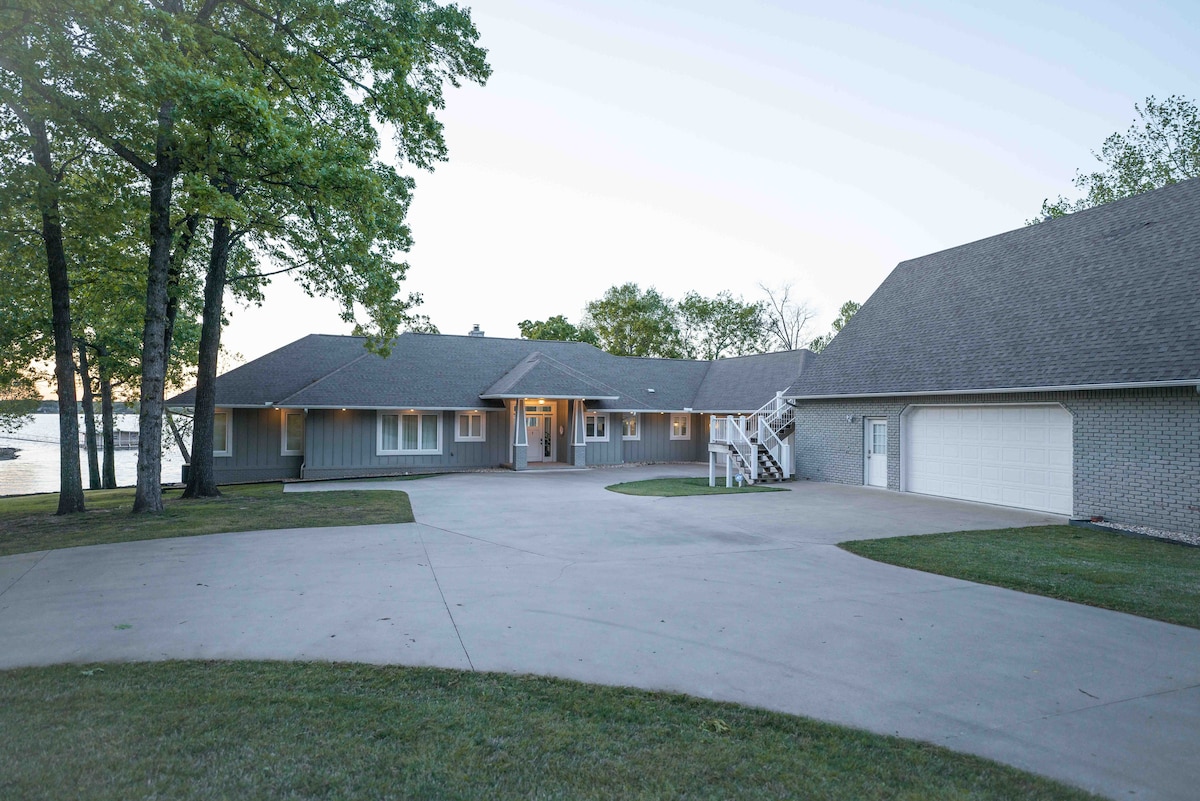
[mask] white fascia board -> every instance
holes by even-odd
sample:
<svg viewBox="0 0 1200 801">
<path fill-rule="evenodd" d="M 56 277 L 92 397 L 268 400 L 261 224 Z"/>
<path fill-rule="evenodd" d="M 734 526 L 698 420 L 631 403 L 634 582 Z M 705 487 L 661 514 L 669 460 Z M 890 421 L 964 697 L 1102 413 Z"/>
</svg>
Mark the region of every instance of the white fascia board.
<svg viewBox="0 0 1200 801">
<path fill-rule="evenodd" d="M 619 396 L 580 396 L 547 394 L 543 395 L 515 394 L 491 394 L 479 396 L 484 400 L 517 400 L 535 398 L 543 398 L 547 400 L 596 400 L 611 401 L 620 400 Z"/>
<path fill-rule="evenodd" d="M 397 406 L 311 405 L 288 404 L 269 408 L 278 408 L 295 409 L 300 408 L 314 410 L 355 410 L 378 411 L 504 411 L 503 407 L 492 407 L 483 405 L 471 406 L 417 406 L 409 405 Z"/>
<path fill-rule="evenodd" d="M 643 414 L 704 414 L 695 410 L 675 409 L 646 409 L 642 408 L 632 409 L 620 409 L 611 407 L 590 409 L 588 411 L 607 412 L 636 413 Z"/>
<path fill-rule="evenodd" d="M 810 395 L 784 395 L 789 400 L 858 399 L 864 398 L 907 397 L 938 395 L 976 395 L 1107 390 L 1184 387 L 1195 385 L 1200 393 L 1200 384 L 1194 379 L 1181 380 L 1140 382 L 1020 387 L 1012 387 L 942 390 L 928 390 L 897 392 L 880 392 Z"/>
</svg>

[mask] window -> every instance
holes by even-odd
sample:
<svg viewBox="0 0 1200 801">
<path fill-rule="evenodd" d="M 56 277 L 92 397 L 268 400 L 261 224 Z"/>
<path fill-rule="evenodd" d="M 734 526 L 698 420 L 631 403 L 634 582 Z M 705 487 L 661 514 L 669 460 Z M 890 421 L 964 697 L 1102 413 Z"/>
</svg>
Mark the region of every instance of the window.
<svg viewBox="0 0 1200 801">
<path fill-rule="evenodd" d="M 377 454 L 382 455 L 407 454 L 429 454 L 441 452 L 441 436 L 440 415 L 436 412 L 380 412 L 378 418 Z"/>
<path fill-rule="evenodd" d="M 231 411 L 218 409 L 214 413 L 213 442 L 213 456 L 227 457 L 232 455 L 232 438 Z"/>
<path fill-rule="evenodd" d="M 640 435 L 638 425 L 638 417 L 636 413 L 624 414 L 622 422 L 622 436 L 623 440 L 636 440 L 640 439 Z"/>
<path fill-rule="evenodd" d="M 608 415 L 601 413 L 585 413 L 585 441 L 608 441 L 607 425 Z"/>
<path fill-rule="evenodd" d="M 462 412 L 457 415 L 455 434 L 455 442 L 480 442 L 485 441 L 485 419 L 483 413 L 477 412 Z"/>
<path fill-rule="evenodd" d="M 670 440 L 690 440 L 689 415 L 685 414 L 673 414 L 671 417 L 671 427 Z"/>
<path fill-rule="evenodd" d="M 281 427 L 281 455 L 285 456 L 294 455 L 299 455 L 303 454 L 304 430 L 304 417 L 302 412 L 285 410 L 282 414 Z"/>
</svg>

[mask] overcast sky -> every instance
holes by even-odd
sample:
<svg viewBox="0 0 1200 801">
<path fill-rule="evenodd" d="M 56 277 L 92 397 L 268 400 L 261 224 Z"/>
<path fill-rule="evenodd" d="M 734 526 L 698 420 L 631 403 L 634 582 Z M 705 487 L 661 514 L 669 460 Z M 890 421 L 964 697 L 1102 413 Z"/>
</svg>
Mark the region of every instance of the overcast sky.
<svg viewBox="0 0 1200 801">
<path fill-rule="evenodd" d="M 759 297 L 758 283 L 789 284 L 818 311 L 811 335 L 824 331 L 844 300 L 865 301 L 898 262 L 1022 226 L 1049 196 L 1076 195 L 1070 181 L 1106 136 L 1134 122 L 1134 104 L 1149 95 L 1200 98 L 1200 3 L 1116 2 L 783 2 L 479 0 L 470 6 L 494 72 L 487 86 L 451 90 L 442 114 L 451 159 L 432 173 L 415 173 L 417 188 L 409 219 L 415 238 L 406 288 L 424 295 L 423 311 L 446 334 L 464 334 L 476 323 L 490 336 L 518 337 L 517 322 L 563 314 L 578 323 L 584 305 L 612 285 L 633 281 L 677 298 L 689 290 Z M 349 333 L 329 301 L 309 300 L 288 281 L 275 281 L 262 308 L 232 307 L 224 344 L 246 360 L 310 333 Z"/>
</svg>

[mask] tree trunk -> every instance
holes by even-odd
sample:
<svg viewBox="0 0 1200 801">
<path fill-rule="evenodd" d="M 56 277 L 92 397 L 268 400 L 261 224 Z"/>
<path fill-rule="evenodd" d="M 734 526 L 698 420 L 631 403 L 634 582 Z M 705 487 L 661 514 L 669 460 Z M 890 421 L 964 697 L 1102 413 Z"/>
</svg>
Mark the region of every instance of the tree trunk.
<svg viewBox="0 0 1200 801">
<path fill-rule="evenodd" d="M 170 408 L 165 408 L 165 417 L 174 439 L 179 450 L 184 463 L 190 466 L 191 462 L 191 458 L 183 438 L 177 426 Z"/>
<path fill-rule="evenodd" d="M 80 468 L 75 370 L 70 311 L 70 289 L 53 166 L 47 129 L 44 120 L 36 119 L 29 124 L 34 162 L 41 171 L 39 199 L 42 223 L 42 233 L 47 259 L 47 274 L 50 283 L 55 354 L 55 374 L 59 407 L 60 464 L 60 487 L 57 514 L 66 514 L 85 511 L 85 505 Z"/>
<path fill-rule="evenodd" d="M 171 255 L 167 286 L 168 296 L 166 311 L 166 322 L 164 330 L 164 375 L 168 367 L 173 347 L 173 334 L 179 306 L 178 290 L 179 282 L 187 255 L 194 240 L 201 218 L 199 214 L 193 213 L 186 216 L 179 239 Z"/>
<path fill-rule="evenodd" d="M 82 390 L 82 402 L 85 426 L 85 445 L 88 459 L 89 489 L 95 490 L 101 488 L 101 483 L 95 420 L 92 385 L 86 343 L 81 340 L 78 343 L 78 354 L 79 358 L 78 367 Z"/>
<path fill-rule="evenodd" d="M 228 220 L 218 218 L 214 225 L 212 245 L 206 278 L 195 399 L 190 476 L 183 498 L 215 497 L 220 495 L 214 476 L 213 439 L 214 434 L 215 384 L 220 343 L 223 296 L 225 287 L 228 258 L 233 239 Z"/>
<path fill-rule="evenodd" d="M 159 133 L 156 143 L 156 166 L 150 178 L 150 225 L 151 241 L 147 281 L 146 307 L 142 343 L 142 368 L 140 392 L 137 479 L 133 509 L 135 513 L 161 511 L 163 507 L 161 487 L 161 441 L 166 361 L 165 332 L 172 236 L 170 215 L 173 183 L 177 169 L 175 158 L 171 151 L 173 126 L 174 102 L 164 101 L 160 107 L 158 118 Z"/>
<path fill-rule="evenodd" d="M 115 474 L 115 463 L 114 422 L 111 380 L 109 376 L 105 360 L 107 355 L 106 350 L 103 346 L 97 346 L 98 372 L 101 400 L 103 462 L 102 467 L 102 489 L 115 489 L 117 485 Z"/>
</svg>

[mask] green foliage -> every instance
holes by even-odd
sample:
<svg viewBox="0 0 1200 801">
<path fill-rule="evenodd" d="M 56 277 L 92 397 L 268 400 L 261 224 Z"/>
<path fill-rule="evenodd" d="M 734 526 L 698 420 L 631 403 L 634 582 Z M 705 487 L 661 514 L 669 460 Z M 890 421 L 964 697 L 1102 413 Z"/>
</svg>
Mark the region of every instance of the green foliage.
<svg viewBox="0 0 1200 801">
<path fill-rule="evenodd" d="M 11 433 L 29 421 L 30 417 L 40 406 L 40 398 L 33 381 L 27 374 L 17 371 L 12 371 L 0 366 L 0 433 Z"/>
<path fill-rule="evenodd" d="M 816 353 L 820 353 L 846 325 L 854 314 L 861 308 L 861 304 L 853 301 L 847 301 L 840 307 L 839 315 L 833 322 L 831 331 L 812 340 L 808 348 Z"/>
<path fill-rule="evenodd" d="M 725 290 L 712 298 L 706 298 L 691 290 L 678 304 L 677 311 L 684 355 L 689 358 L 711 360 L 762 352 L 766 345 L 766 302 L 747 303 Z"/>
<path fill-rule="evenodd" d="M 109 342 L 100 365 L 138 364 L 143 406 L 142 433 L 152 441 L 161 426 L 161 396 L 168 363 L 178 368 L 184 360 L 163 358 L 176 305 L 175 332 L 191 334 L 199 282 L 179 256 L 197 219 L 220 221 L 213 230 L 234 230 L 229 247 L 216 250 L 231 287 L 244 298 L 259 301 L 267 274 L 293 270 L 304 290 L 338 299 L 344 320 L 359 321 L 371 347 L 383 353 L 420 298 L 398 293 L 407 266 L 396 257 L 412 244 L 404 219 L 414 183 L 381 158 L 378 130 L 389 130 L 398 163 L 426 169 L 447 156 L 437 111 L 444 107 L 444 89 L 465 80 L 483 83 L 491 72 L 468 11 L 426 0 L 285 0 L 281 3 L 85 0 L 62 4 L 17 0 L 0 9 L 0 101 L 18 116 L 45 118 L 64 165 L 80 161 L 78 154 L 62 152 L 60 132 L 103 168 L 108 161 L 124 169 L 108 169 L 95 196 L 111 200 L 132 189 L 139 201 L 123 205 L 124 215 L 101 224 L 89 208 L 75 217 L 63 206 L 69 237 L 92 236 L 103 241 L 78 243 L 76 262 L 94 269 L 93 307 L 72 333 L 90 342 Z M 137 507 L 155 511 L 161 506 L 154 450 L 142 443 Z M 0 169 L 40 202 L 58 188 L 28 178 L 28 159 L 3 160 Z M 140 363 L 129 359 L 118 334 L 140 331 Z M 131 268 L 130 231 L 141 239 L 141 273 Z M 104 307 L 103 297 L 146 299 L 140 311 L 120 303 Z M 101 217 L 119 204 L 101 203 L 94 209 Z M 5 133 L 12 119 L 0 119 Z"/>
<path fill-rule="evenodd" d="M 599 346 L 599 338 L 595 331 L 585 326 L 577 327 L 568 321 L 564 315 L 555 315 L 544 321 L 536 321 L 524 320 L 517 324 L 523 338 L 533 340 L 546 340 L 576 342 L 583 342 Z"/>
<path fill-rule="evenodd" d="M 603 297 L 587 304 L 583 323 L 577 328 L 560 314 L 543 321 L 525 320 L 518 324 L 523 338 L 589 342 L 615 355 L 712 360 L 761 352 L 767 349 L 773 338 L 767 301 L 747 302 L 725 290 L 710 298 L 690 290 L 679 303 L 651 288 L 643 291 L 635 282 L 609 288 Z"/>
<path fill-rule="evenodd" d="M 584 326 L 594 331 L 602 349 L 612 354 L 626 356 L 679 358 L 683 355 L 683 345 L 673 302 L 652 288 L 643 291 L 633 282 L 609 288 L 602 298 L 588 303 L 585 311 Z"/>
<path fill-rule="evenodd" d="M 1103 168 L 1089 173 L 1078 171 L 1072 183 L 1085 194 L 1074 201 L 1060 196 L 1056 201 L 1044 200 L 1039 218 L 1028 222 L 1033 224 L 1200 176 L 1200 110 L 1195 102 L 1185 97 L 1173 95 L 1162 102 L 1151 96 L 1134 108 L 1141 122 L 1134 122 L 1125 134 L 1114 133 L 1103 142 L 1099 153 L 1093 153 Z"/>
</svg>

